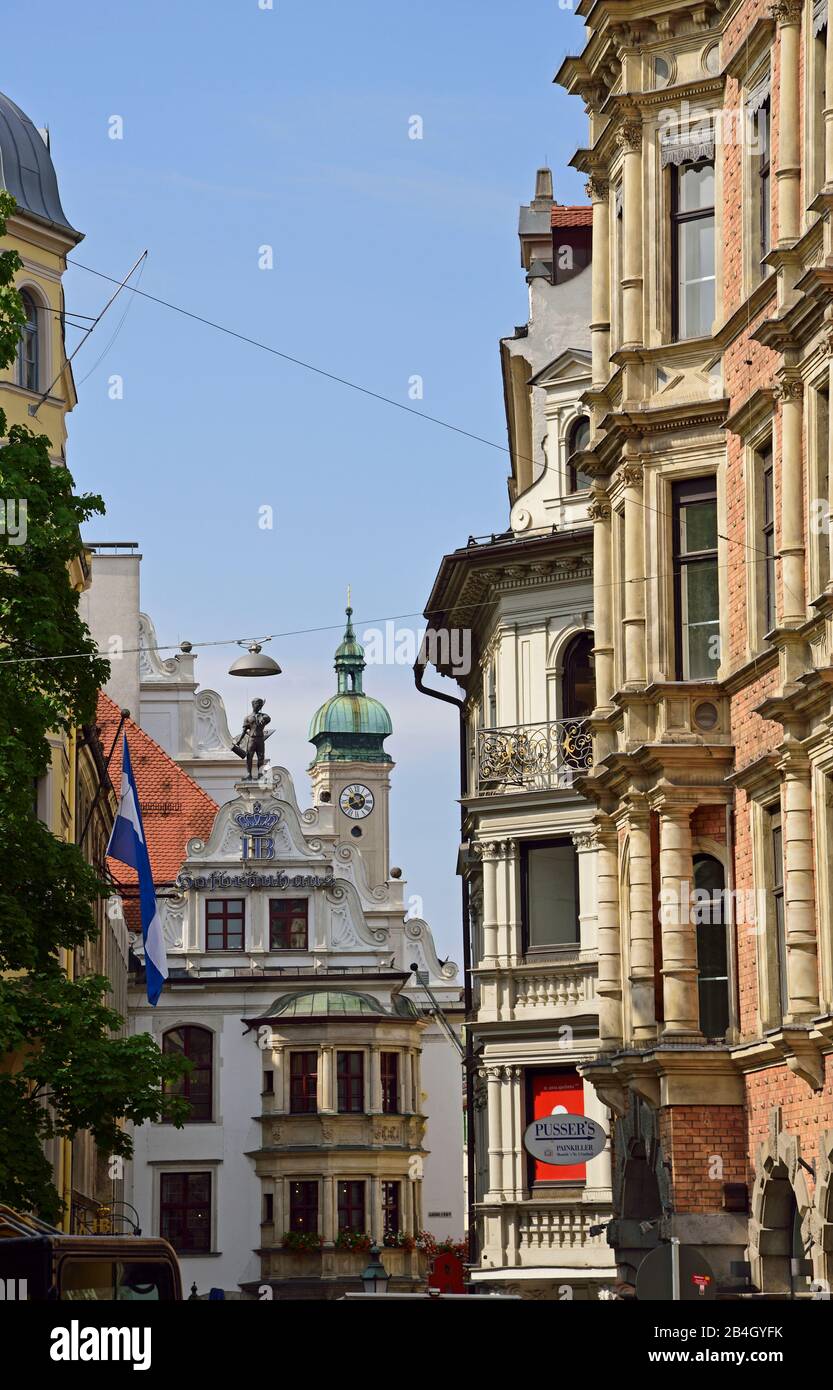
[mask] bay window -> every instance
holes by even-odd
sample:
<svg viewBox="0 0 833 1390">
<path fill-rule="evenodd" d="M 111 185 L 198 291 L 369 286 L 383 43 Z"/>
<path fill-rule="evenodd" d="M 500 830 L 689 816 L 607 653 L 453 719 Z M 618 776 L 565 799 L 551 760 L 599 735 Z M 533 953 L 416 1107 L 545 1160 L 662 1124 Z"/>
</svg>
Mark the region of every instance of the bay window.
<svg viewBox="0 0 833 1390">
<path fill-rule="evenodd" d="M 676 680 L 714 679 L 720 663 L 719 591 L 716 478 L 711 476 L 674 484 L 672 489 L 673 545 L 673 566 L 675 601 L 675 632 Z"/>
<path fill-rule="evenodd" d="M 673 165 L 671 169 L 672 275 L 672 335 L 675 340 L 711 335 L 715 313 L 715 168 L 713 158 Z"/>
<path fill-rule="evenodd" d="M 532 842 L 521 847 L 522 917 L 525 949 L 533 951 L 540 948 L 577 946 L 580 940 L 577 854 L 571 839 Z"/>
</svg>

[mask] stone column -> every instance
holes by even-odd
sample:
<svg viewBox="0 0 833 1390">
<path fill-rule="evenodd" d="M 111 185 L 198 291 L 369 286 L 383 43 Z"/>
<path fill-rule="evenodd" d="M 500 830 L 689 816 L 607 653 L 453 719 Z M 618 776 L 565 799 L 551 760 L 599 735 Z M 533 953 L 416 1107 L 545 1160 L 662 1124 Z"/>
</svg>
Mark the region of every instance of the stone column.
<svg viewBox="0 0 833 1390">
<path fill-rule="evenodd" d="M 325 1243 L 332 1244 L 336 1238 L 337 1230 L 337 1206 L 335 1184 L 336 1180 L 334 1176 L 325 1175 L 322 1179 L 322 1238 Z"/>
<path fill-rule="evenodd" d="M 334 1113 L 336 1108 L 335 1067 L 334 1050 L 333 1046 L 324 1046 L 319 1053 L 320 1098 L 319 1108 L 323 1113 Z"/>
<path fill-rule="evenodd" d="M 514 1199 L 517 1195 L 516 1190 L 516 1176 L 515 1172 L 516 1148 L 519 1138 L 517 1134 L 515 1073 L 516 1069 L 509 1066 L 502 1068 L 502 1106 L 501 1121 L 503 1145 L 502 1186 L 505 1195 Z"/>
<path fill-rule="evenodd" d="M 800 235 L 800 220 L 801 129 L 800 106 L 801 0 L 778 0 L 769 8 L 778 26 L 780 45 L 778 146 L 778 165 L 776 169 L 779 247 L 791 245 Z"/>
<path fill-rule="evenodd" d="M 824 127 L 825 133 L 825 185 L 829 188 L 833 188 L 833 14 L 828 2 L 828 19 L 826 37 L 825 91 Z"/>
<path fill-rule="evenodd" d="M 692 807 L 664 804 L 659 807 L 660 833 L 660 917 L 662 940 L 664 1019 L 662 1037 L 668 1039 L 677 1036 L 700 1036 L 696 925 L 693 920 L 693 863 L 690 819 Z"/>
<path fill-rule="evenodd" d="M 625 686 L 630 688 L 644 686 L 646 679 L 645 624 L 645 551 L 644 539 L 645 513 L 643 505 L 643 466 L 636 462 L 626 462 L 620 471 L 625 488 L 624 523 L 625 528 L 623 614 L 624 666 Z"/>
<path fill-rule="evenodd" d="M 286 1055 L 283 1049 L 275 1049 L 271 1055 L 273 1075 L 273 1113 L 286 1113 L 286 1107 L 284 1093 L 284 1075 L 288 1065 Z M 264 1061 L 267 1054 L 263 1053 Z"/>
<path fill-rule="evenodd" d="M 594 647 L 596 690 L 596 707 L 594 713 L 601 715 L 610 709 L 614 685 L 614 662 L 611 507 L 607 493 L 597 481 L 593 486 L 592 498 L 587 512 L 593 524 L 594 604 Z M 594 761 L 599 761 L 613 751 L 615 737 L 608 728 L 594 726 Z"/>
<path fill-rule="evenodd" d="M 369 1103 L 369 1114 L 382 1114 L 381 1051 L 380 1046 L 376 1044 L 371 1044 L 370 1049 Z"/>
<path fill-rule="evenodd" d="M 370 1189 L 369 1198 L 370 1204 L 368 1233 L 374 1242 L 381 1245 L 383 1238 L 383 1228 L 381 1201 L 381 1182 L 378 1176 L 373 1175 L 370 1179 Z"/>
<path fill-rule="evenodd" d="M 801 625 L 806 618 L 804 560 L 802 426 L 803 404 L 803 384 L 800 378 L 784 375 L 779 383 L 781 438 L 781 525 L 779 555 L 781 562 L 781 589 L 782 611 L 780 625 L 789 627 Z"/>
<path fill-rule="evenodd" d="M 593 207 L 591 319 L 592 382 L 595 389 L 605 386 L 610 373 L 610 234 L 609 185 L 606 179 L 594 175 L 587 181 L 586 190 Z"/>
<path fill-rule="evenodd" d="M 620 1047 L 623 1039 L 619 883 L 618 838 L 616 828 L 607 816 L 597 815 L 596 820 L 597 827 L 596 854 L 598 962 L 598 978 L 599 1036 L 603 1049 L 610 1050 Z"/>
<path fill-rule="evenodd" d="M 273 1203 L 273 1224 L 276 1240 L 279 1240 L 288 1226 L 288 1214 L 285 1196 L 285 1180 L 281 1177 L 276 1177 L 272 1183 Z"/>
<path fill-rule="evenodd" d="M 617 140 L 623 150 L 623 213 L 624 217 L 622 297 L 623 315 L 623 347 L 641 345 L 643 340 L 643 244 L 642 183 L 642 127 L 637 121 L 629 121 L 617 132 Z"/>
<path fill-rule="evenodd" d="M 501 1068 L 494 1066 L 488 1066 L 480 1074 L 485 1077 L 487 1084 L 488 1156 L 489 1191 L 487 1195 L 490 1199 L 499 1199 L 502 1194 L 502 1126 L 501 1103 Z"/>
<path fill-rule="evenodd" d="M 484 954 L 483 965 L 496 966 L 498 961 L 498 918 L 497 895 L 497 846 L 493 843 L 480 845 L 483 867 L 483 946 Z"/>
<path fill-rule="evenodd" d="M 520 963 L 522 952 L 520 861 L 517 840 L 507 840 L 504 846 L 504 880 L 505 924 L 499 928 L 499 936 L 503 937 L 500 953 L 503 963 L 510 966 Z"/>
<path fill-rule="evenodd" d="M 631 1010 L 631 1041 L 638 1042 L 653 1039 L 657 1031 L 655 1005 L 653 892 L 652 888 L 650 822 L 649 811 L 643 797 L 632 797 L 627 813 L 629 900 L 629 986 Z"/>
<path fill-rule="evenodd" d="M 819 1012 L 817 945 L 815 917 L 811 775 L 806 755 L 799 747 L 790 750 L 781 764 L 785 781 L 783 828 L 784 852 L 784 895 L 788 1009 L 789 1019 L 805 1019 Z"/>
</svg>

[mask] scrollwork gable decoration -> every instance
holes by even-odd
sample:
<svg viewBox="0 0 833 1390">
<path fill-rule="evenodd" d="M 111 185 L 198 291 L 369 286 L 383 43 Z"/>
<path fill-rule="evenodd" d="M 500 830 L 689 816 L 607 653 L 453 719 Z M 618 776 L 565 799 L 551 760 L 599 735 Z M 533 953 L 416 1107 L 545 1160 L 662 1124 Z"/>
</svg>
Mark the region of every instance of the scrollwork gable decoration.
<svg viewBox="0 0 833 1390">
<path fill-rule="evenodd" d="M 197 757 L 210 757 L 227 753 L 233 758 L 232 747 L 233 739 L 228 727 L 225 707 L 221 696 L 213 690 L 202 690 L 195 695 L 195 704 L 197 720 L 196 733 Z"/>
</svg>

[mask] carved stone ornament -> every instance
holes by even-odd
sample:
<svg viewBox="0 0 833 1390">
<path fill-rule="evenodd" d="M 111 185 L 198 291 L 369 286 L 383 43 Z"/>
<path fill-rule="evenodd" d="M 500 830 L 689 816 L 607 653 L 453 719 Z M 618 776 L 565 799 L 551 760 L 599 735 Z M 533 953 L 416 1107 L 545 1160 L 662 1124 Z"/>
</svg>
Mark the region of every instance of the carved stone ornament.
<svg viewBox="0 0 833 1390">
<path fill-rule="evenodd" d="M 623 484 L 627 487 L 641 487 L 643 482 L 643 465 L 635 463 L 630 463 L 622 466 L 620 470 L 620 474 Z"/>
<path fill-rule="evenodd" d="M 590 520 L 594 522 L 609 520 L 611 515 L 611 508 L 608 500 L 598 497 L 593 497 L 588 506 L 587 512 Z"/>
<path fill-rule="evenodd" d="M 616 140 L 625 152 L 638 152 L 642 145 L 642 126 L 632 122 L 627 122 L 616 132 Z"/>
<path fill-rule="evenodd" d="M 803 399 L 804 391 L 804 383 L 801 378 L 785 377 L 776 382 L 774 390 L 775 399 L 781 402 L 787 402 L 793 400 L 799 401 Z"/>
<path fill-rule="evenodd" d="M 802 0 L 776 0 L 776 2 L 770 5 L 770 15 L 777 24 L 800 24 L 802 9 Z"/>
<path fill-rule="evenodd" d="M 591 176 L 585 184 L 585 190 L 587 195 L 591 202 L 602 201 L 606 201 L 609 194 L 609 184 L 607 180 L 598 176 Z"/>
</svg>

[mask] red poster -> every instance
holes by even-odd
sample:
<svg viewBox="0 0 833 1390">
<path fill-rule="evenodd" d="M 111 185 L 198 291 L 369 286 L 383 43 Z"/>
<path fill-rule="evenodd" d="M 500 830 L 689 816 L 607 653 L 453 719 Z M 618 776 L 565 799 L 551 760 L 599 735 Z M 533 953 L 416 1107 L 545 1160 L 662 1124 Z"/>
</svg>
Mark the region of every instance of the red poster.
<svg viewBox="0 0 833 1390">
<path fill-rule="evenodd" d="M 532 1089 L 533 1119 L 541 1119 L 556 1113 L 584 1114 L 583 1082 L 575 1071 L 566 1070 L 558 1072 L 530 1072 Z M 586 1164 L 553 1165 L 534 1159 L 534 1182 L 584 1182 L 586 1178 Z"/>
</svg>

